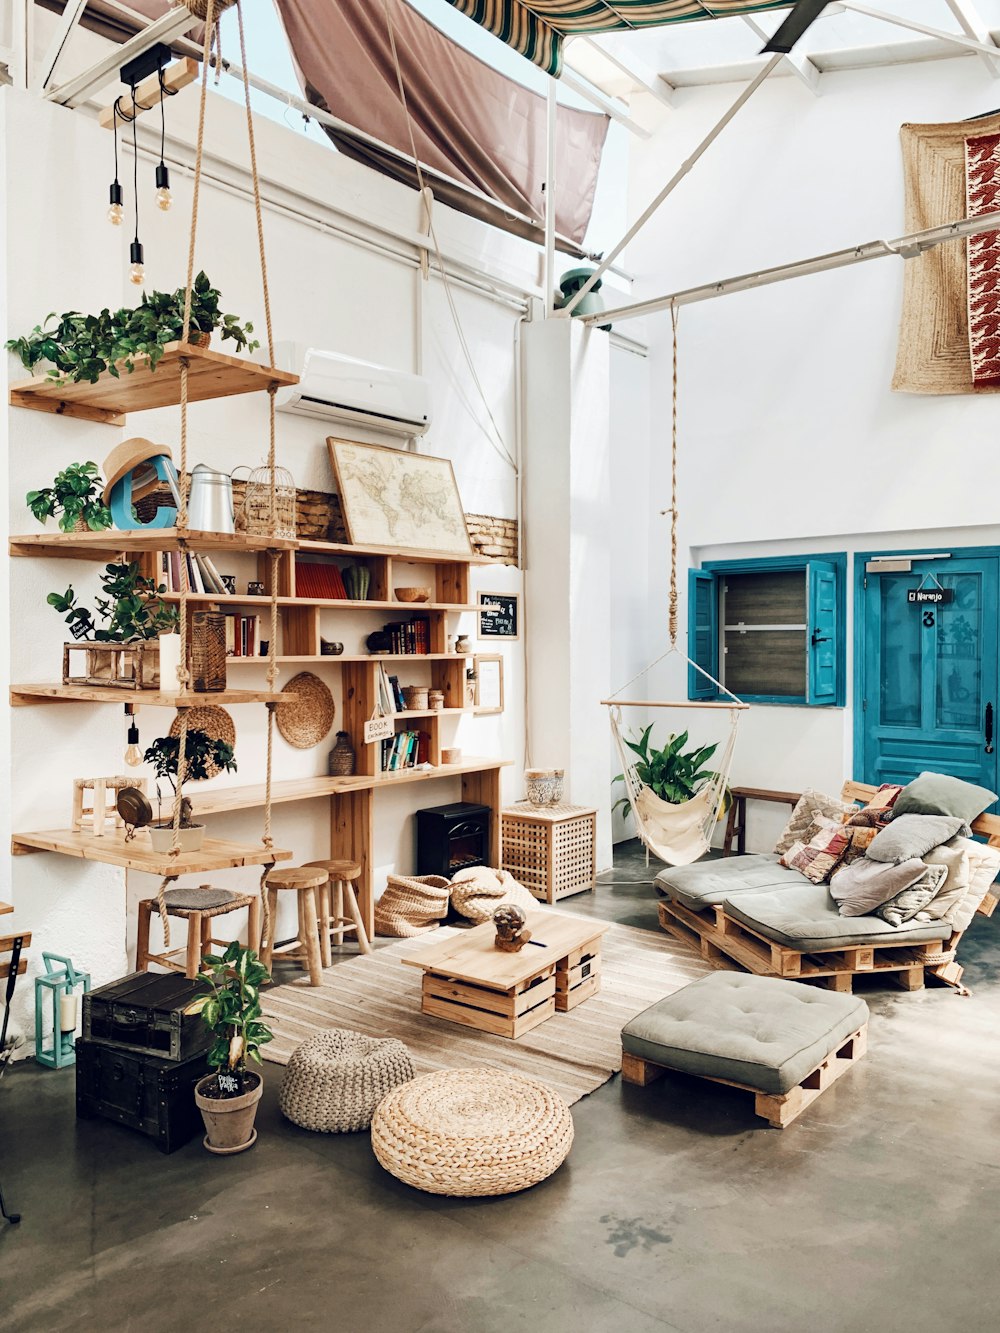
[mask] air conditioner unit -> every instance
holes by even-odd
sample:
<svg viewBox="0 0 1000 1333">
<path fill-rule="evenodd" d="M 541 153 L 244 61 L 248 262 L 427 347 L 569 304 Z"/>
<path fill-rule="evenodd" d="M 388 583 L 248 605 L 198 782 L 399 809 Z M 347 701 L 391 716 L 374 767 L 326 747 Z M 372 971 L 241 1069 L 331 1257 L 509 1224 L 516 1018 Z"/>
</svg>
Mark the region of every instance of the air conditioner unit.
<svg viewBox="0 0 1000 1333">
<path fill-rule="evenodd" d="M 397 436 L 423 435 L 429 428 L 432 420 L 429 384 L 424 377 L 295 343 L 279 343 L 276 347 L 276 365 L 300 375 L 299 384 L 277 390 L 276 401 L 277 410 L 347 424 L 358 424 Z"/>
</svg>

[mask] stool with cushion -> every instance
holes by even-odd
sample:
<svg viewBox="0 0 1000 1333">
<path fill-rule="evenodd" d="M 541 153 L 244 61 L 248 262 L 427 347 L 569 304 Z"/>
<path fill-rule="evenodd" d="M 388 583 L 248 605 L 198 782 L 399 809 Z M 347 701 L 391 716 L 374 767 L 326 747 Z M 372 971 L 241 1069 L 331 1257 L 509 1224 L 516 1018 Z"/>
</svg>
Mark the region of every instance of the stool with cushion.
<svg viewBox="0 0 1000 1333">
<path fill-rule="evenodd" d="M 187 921 L 187 942 L 185 948 L 155 953 L 149 952 L 150 918 L 158 909 L 158 901 L 154 899 L 139 901 L 138 913 L 136 969 L 147 970 L 151 962 L 194 978 L 202 971 L 201 960 L 205 953 L 211 953 L 213 946 L 225 947 L 230 941 L 213 938 L 211 922 L 216 918 L 244 908 L 248 910 L 248 946 L 256 951 L 260 946 L 261 905 L 257 894 L 241 894 L 205 885 L 196 888 L 178 888 L 166 890 L 164 894 L 167 915 Z"/>
<path fill-rule="evenodd" d="M 358 1131 L 369 1127 L 376 1107 L 393 1088 L 412 1079 L 414 1074 L 410 1051 L 397 1039 L 376 1039 L 357 1032 L 336 1028 L 321 1032 L 302 1043 L 291 1056 L 283 1076 L 279 1100 L 280 1109 L 289 1120 L 303 1128 L 322 1133 L 338 1133 Z"/>
<path fill-rule="evenodd" d="M 622 1080 L 643 1086 L 671 1069 L 755 1092 L 755 1111 L 773 1126 L 784 1128 L 865 1052 L 868 1006 L 856 997 L 783 980 L 718 971 L 661 1000 L 630 1021 L 622 1031 Z"/>
<path fill-rule="evenodd" d="M 270 973 L 273 960 L 298 962 L 307 966 L 311 986 L 320 986 L 322 982 L 322 964 L 318 920 L 318 903 L 317 894 L 327 882 L 327 875 L 321 870 L 305 867 L 283 867 L 270 871 L 265 881 L 268 898 L 268 937 L 261 950 L 261 961 Z M 276 929 L 279 894 L 283 891 L 294 891 L 297 896 L 297 937 L 277 950 L 275 946 Z"/>
<path fill-rule="evenodd" d="M 355 886 L 361 875 L 361 864 L 347 859 L 321 859 L 306 863 L 305 867 L 323 870 L 328 878 L 319 891 L 319 927 L 322 962 L 325 968 L 332 963 L 331 940 L 334 936 L 337 944 L 343 944 L 345 934 L 355 934 L 361 953 L 366 954 L 372 952 L 357 900 Z M 349 915 L 344 915 L 345 904 Z"/>
</svg>

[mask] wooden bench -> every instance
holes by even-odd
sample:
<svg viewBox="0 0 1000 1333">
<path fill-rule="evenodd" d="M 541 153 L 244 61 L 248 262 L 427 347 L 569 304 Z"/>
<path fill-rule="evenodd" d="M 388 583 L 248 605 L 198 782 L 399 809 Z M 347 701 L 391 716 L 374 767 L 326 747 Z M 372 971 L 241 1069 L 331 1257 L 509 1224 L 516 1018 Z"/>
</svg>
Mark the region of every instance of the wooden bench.
<svg viewBox="0 0 1000 1333">
<path fill-rule="evenodd" d="M 735 836 L 737 855 L 743 855 L 746 851 L 746 804 L 749 799 L 773 803 L 782 803 L 794 807 L 800 798 L 802 793 L 772 790 L 749 787 L 734 787 L 730 789 L 731 801 L 723 843 L 723 856 L 727 857 L 732 854 L 732 845 Z"/>
</svg>

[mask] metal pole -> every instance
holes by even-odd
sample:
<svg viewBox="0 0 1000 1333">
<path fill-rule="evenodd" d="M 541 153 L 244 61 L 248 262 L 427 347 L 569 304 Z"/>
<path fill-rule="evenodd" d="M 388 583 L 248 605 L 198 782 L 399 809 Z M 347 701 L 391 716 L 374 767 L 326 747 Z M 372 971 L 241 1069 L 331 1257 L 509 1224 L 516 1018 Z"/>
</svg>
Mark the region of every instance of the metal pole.
<svg viewBox="0 0 1000 1333">
<path fill-rule="evenodd" d="M 781 53 L 774 55 L 747 86 L 721 119 L 703 139 L 689 158 L 685 160 L 669 182 L 640 216 L 622 239 L 601 262 L 587 281 L 559 313 L 569 315 L 647 222 L 769 75 L 785 58 Z"/>
<path fill-rule="evenodd" d="M 550 76 L 547 86 L 546 115 L 546 172 L 544 186 L 544 243 L 543 286 L 545 305 L 545 317 L 549 318 L 554 314 L 556 216 L 555 206 L 556 194 L 556 140 L 558 107 L 556 79 Z"/>
</svg>

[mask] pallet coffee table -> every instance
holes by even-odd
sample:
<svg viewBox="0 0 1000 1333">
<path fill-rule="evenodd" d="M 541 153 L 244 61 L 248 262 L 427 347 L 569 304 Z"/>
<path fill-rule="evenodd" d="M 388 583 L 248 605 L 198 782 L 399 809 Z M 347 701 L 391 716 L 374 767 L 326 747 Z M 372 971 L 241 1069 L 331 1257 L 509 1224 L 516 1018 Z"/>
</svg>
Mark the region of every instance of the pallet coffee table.
<svg viewBox="0 0 1000 1333">
<path fill-rule="evenodd" d="M 600 990 L 600 947 L 608 923 L 548 910 L 528 911 L 526 925 L 533 938 L 516 954 L 494 948 L 496 932 L 492 922 L 459 932 L 440 942 L 401 958 L 402 962 L 423 969 L 421 1012 L 508 1038 L 516 1039 L 554 1015 L 572 1009 Z"/>
</svg>

